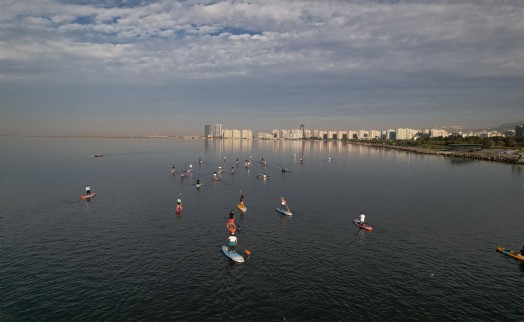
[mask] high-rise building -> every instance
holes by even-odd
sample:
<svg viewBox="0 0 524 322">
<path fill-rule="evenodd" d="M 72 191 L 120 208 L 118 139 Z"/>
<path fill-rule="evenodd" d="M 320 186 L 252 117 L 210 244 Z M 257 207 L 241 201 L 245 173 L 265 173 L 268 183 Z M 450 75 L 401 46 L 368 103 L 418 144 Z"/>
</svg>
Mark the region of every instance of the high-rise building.
<svg viewBox="0 0 524 322">
<path fill-rule="evenodd" d="M 213 136 L 217 138 L 223 137 L 222 136 L 222 124 L 215 124 L 215 126 Z"/>
<path fill-rule="evenodd" d="M 519 125 L 515 127 L 515 137 L 518 138 L 524 138 L 524 125 Z"/>
<path fill-rule="evenodd" d="M 212 125 L 205 125 L 205 132 L 204 136 L 207 138 L 211 138 L 213 135 L 212 129 Z"/>
</svg>

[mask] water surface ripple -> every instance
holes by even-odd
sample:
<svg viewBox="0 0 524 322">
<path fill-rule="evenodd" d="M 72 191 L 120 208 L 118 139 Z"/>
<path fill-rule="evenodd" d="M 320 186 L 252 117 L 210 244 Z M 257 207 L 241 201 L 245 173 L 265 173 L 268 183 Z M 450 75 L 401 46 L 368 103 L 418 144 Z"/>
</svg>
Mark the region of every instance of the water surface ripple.
<svg viewBox="0 0 524 322">
<path fill-rule="evenodd" d="M 399 151 L 387 151 L 335 142 L 230 141 L 210 140 L 17 138 L 1 137 L 2 164 L 0 168 L 1 226 L 1 321 L 164 321 L 442 321 L 524 321 L 523 291 L 524 264 L 495 252 L 495 245 L 517 249 L 523 246 L 524 208 L 524 167 L 478 161 L 459 162 L 439 157 L 415 155 Z M 233 264 L 219 251 L 227 236 L 225 225 L 229 210 L 235 209 L 241 248 L 252 252 L 244 264 Z M 351 221 L 364 211 L 374 231 L 360 231 Z M 274 211 L 284 195 L 295 214 L 290 218 Z M 194 170 L 189 176 L 171 175 L 167 170 L 174 162 L 179 170 L 192 166 Z M 88 203 L 78 197 L 88 183 L 98 195 Z M 248 212 L 241 216 L 236 209 L 241 190 L 245 196 Z M 220 164 L 226 170 L 220 183 L 210 179 Z M 173 213 L 180 193 L 185 207 L 183 215 Z M 253 166 L 246 170 L 242 163 L 252 155 Z M 204 182 L 199 191 L 193 185 L 197 178 Z M 260 172 L 270 176 L 265 181 L 255 178 Z M 280 173 L 279 167 L 289 167 L 290 173 Z M 91 158 L 94 153 L 104 153 L 103 158 Z M 261 157 L 269 162 L 263 167 Z"/>
</svg>

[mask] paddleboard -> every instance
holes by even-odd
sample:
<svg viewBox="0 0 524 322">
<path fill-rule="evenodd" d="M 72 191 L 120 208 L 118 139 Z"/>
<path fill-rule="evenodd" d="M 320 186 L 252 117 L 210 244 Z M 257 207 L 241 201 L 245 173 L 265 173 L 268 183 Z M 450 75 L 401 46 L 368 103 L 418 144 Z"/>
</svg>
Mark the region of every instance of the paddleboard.
<svg viewBox="0 0 524 322">
<path fill-rule="evenodd" d="M 514 258 L 518 260 L 524 261 L 524 256 L 517 253 L 517 252 L 507 249 L 497 246 L 496 248 L 497 252 L 499 252 L 503 254 Z"/>
<path fill-rule="evenodd" d="M 364 223 L 365 224 L 361 224 L 359 220 L 355 219 L 353 220 L 354 224 L 363 229 L 370 231 L 373 229 L 372 227 Z"/>
<path fill-rule="evenodd" d="M 247 207 L 242 203 L 238 203 L 237 206 L 237 207 L 241 212 L 245 213 L 247 211 Z"/>
<path fill-rule="evenodd" d="M 177 206 L 175 212 L 177 214 L 181 214 L 183 210 L 183 206 L 181 204 L 177 204 Z"/>
<path fill-rule="evenodd" d="M 229 247 L 222 245 L 221 249 L 224 255 L 230 259 L 231 260 L 238 263 L 242 263 L 244 262 L 244 258 L 238 253 L 236 251 L 230 252 Z"/>
<path fill-rule="evenodd" d="M 87 195 L 81 195 L 80 198 L 85 199 L 90 199 L 91 197 L 95 197 L 96 195 L 95 193 L 91 193 Z"/>
<path fill-rule="evenodd" d="M 280 207 L 278 207 L 277 206 L 276 211 L 282 214 L 290 216 L 294 214 L 290 211 L 286 210 L 287 209 Z"/>
<path fill-rule="evenodd" d="M 226 225 L 227 228 L 229 232 L 234 233 L 236 232 L 237 228 L 235 224 L 233 223 L 229 223 L 229 221 Z"/>
</svg>

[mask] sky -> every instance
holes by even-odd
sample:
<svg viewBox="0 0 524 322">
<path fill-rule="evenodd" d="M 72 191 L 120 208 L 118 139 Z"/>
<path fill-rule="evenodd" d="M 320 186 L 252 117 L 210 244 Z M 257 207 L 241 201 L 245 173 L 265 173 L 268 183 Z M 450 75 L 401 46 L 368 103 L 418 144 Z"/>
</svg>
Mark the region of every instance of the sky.
<svg viewBox="0 0 524 322">
<path fill-rule="evenodd" d="M 204 135 L 204 125 L 220 123 L 227 129 L 252 129 L 254 133 L 297 128 L 303 123 L 309 130 L 381 130 L 399 128 L 432 128 L 444 125 L 463 125 L 475 130 L 524 120 L 524 0 L 430 0 L 420 1 L 384 0 L 310 1 L 254 0 L 250 1 L 28 0 L 0 0 L 0 135 Z"/>
</svg>

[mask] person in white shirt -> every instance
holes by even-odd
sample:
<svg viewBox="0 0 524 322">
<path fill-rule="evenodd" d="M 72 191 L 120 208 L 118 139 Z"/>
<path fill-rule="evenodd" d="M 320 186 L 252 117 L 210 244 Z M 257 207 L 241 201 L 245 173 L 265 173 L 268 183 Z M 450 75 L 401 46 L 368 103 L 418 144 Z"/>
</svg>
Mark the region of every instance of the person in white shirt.
<svg viewBox="0 0 524 322">
<path fill-rule="evenodd" d="M 90 195 L 91 191 L 90 185 L 87 185 L 85 189 L 86 191 L 86 195 Z"/>
<path fill-rule="evenodd" d="M 230 253 L 235 251 L 235 246 L 237 245 L 238 241 L 238 240 L 234 233 L 230 233 L 230 236 L 228 237 L 229 247 Z"/>
<path fill-rule="evenodd" d="M 365 220 L 365 216 L 363 212 L 360 214 L 360 224 L 363 225 L 364 225 Z"/>
</svg>

